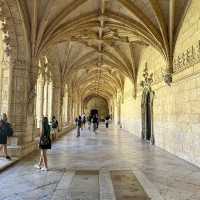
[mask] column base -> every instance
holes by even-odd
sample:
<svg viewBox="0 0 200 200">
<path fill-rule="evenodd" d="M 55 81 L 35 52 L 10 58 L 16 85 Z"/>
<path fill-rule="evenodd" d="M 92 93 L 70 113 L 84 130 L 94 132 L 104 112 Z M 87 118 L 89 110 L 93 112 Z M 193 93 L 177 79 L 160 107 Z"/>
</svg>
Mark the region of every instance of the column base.
<svg viewBox="0 0 200 200">
<path fill-rule="evenodd" d="M 32 142 L 25 145 L 15 145 L 17 146 L 9 145 L 8 148 L 8 154 L 14 157 L 22 157 L 32 152 L 38 148 L 38 146 L 35 141 Z"/>
<path fill-rule="evenodd" d="M 12 157 L 22 157 L 32 152 L 37 149 L 38 145 L 37 145 L 36 141 L 33 141 L 26 144 L 18 145 L 18 138 L 14 136 L 15 137 L 9 137 L 8 140 L 8 155 L 10 155 Z M 2 154 L 4 153 L 0 152 L 0 156 L 4 155 Z"/>
<path fill-rule="evenodd" d="M 35 138 L 36 139 L 31 142 L 26 142 L 28 143 L 24 144 L 19 145 L 18 142 L 18 137 L 14 136 L 8 138 L 8 155 L 10 155 L 12 157 L 22 157 L 29 154 L 30 153 L 37 149 L 38 149 L 38 145 L 39 137 Z M 60 132 L 59 131 L 57 136 L 60 137 L 68 132 L 70 132 L 75 126 L 70 124 L 69 126 L 63 127 L 63 128 Z M 2 154 L 4 153 L 0 152 L 0 156 L 4 155 Z"/>
</svg>

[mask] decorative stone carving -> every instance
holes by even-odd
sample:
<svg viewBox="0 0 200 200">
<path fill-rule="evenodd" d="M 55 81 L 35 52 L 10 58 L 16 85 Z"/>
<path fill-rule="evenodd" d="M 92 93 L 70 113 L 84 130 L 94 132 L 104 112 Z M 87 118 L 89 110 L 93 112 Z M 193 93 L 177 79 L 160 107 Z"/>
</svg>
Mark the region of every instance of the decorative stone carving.
<svg viewBox="0 0 200 200">
<path fill-rule="evenodd" d="M 196 45 L 193 45 L 184 52 L 181 54 L 176 57 L 178 58 L 174 58 L 173 65 L 173 70 L 174 72 L 178 72 L 183 70 L 194 65 L 198 63 L 200 63 L 200 39 Z"/>
<path fill-rule="evenodd" d="M 162 72 L 163 79 L 165 83 L 169 86 L 171 85 L 172 81 L 172 73 L 167 71 L 163 71 L 165 72 Z"/>
<path fill-rule="evenodd" d="M 147 63 L 145 63 L 145 67 L 143 72 L 143 76 L 144 80 L 141 81 L 140 86 L 144 88 L 150 88 L 153 82 L 153 73 L 151 73 L 149 74 L 148 70 Z"/>
</svg>

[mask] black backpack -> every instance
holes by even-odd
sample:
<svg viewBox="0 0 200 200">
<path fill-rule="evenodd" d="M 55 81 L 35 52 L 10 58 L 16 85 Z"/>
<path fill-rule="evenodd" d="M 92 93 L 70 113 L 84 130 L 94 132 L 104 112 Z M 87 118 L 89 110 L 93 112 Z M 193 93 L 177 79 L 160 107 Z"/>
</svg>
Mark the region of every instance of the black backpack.
<svg viewBox="0 0 200 200">
<path fill-rule="evenodd" d="M 10 123 L 6 123 L 5 126 L 5 130 L 8 137 L 9 137 L 13 136 L 13 132 L 14 132 L 12 127 Z"/>
<path fill-rule="evenodd" d="M 58 121 L 57 120 L 55 121 L 56 120 L 52 121 L 52 128 L 57 128 L 58 126 Z"/>
</svg>

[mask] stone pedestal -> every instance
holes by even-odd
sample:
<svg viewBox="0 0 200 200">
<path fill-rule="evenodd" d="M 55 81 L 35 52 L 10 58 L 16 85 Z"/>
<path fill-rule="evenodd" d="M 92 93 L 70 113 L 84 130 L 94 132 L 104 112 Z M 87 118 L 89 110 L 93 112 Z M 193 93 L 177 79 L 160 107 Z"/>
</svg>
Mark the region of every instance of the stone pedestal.
<svg viewBox="0 0 200 200">
<path fill-rule="evenodd" d="M 12 157 L 22 157 L 28 154 L 36 149 L 37 149 L 38 146 L 35 140 L 31 142 L 26 143 L 28 144 L 23 144 L 19 145 L 18 142 L 19 142 L 18 137 L 12 136 L 14 137 L 9 137 L 8 140 L 8 155 L 10 155 Z M 1 151 L 0 153 L 1 157 L 3 154 Z"/>
</svg>

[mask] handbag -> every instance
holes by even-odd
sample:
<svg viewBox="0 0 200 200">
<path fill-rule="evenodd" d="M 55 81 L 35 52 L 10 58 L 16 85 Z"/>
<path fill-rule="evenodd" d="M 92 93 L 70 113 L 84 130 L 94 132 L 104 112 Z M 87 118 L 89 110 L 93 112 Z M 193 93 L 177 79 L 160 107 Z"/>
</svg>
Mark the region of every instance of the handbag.
<svg viewBox="0 0 200 200">
<path fill-rule="evenodd" d="M 42 148 L 46 149 L 50 149 L 51 147 L 51 141 L 50 137 L 46 135 L 42 135 L 40 139 L 39 146 Z"/>
</svg>

